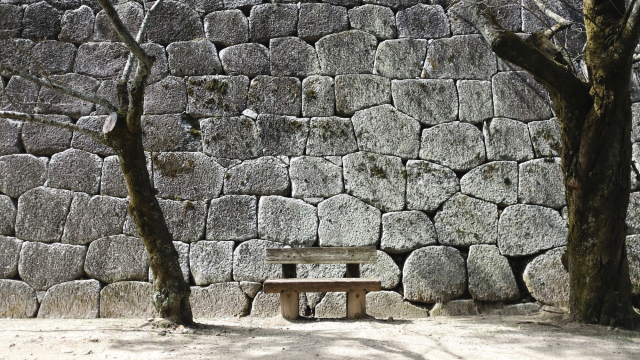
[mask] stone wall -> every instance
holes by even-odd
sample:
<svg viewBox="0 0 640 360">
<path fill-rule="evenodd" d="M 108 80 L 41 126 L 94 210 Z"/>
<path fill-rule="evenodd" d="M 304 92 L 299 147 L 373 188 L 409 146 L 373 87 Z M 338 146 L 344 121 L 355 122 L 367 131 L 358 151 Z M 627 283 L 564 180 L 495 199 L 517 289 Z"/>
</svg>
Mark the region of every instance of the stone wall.
<svg viewBox="0 0 640 360">
<path fill-rule="evenodd" d="M 380 277 L 384 291 L 367 294 L 369 314 L 379 317 L 417 317 L 478 312 L 508 314 L 536 311 L 540 305 L 566 306 L 568 297 L 568 276 L 560 262 L 567 236 L 565 201 L 559 157 L 559 124 L 553 117 L 548 96 L 529 75 L 495 58 L 457 5 L 450 8 L 405 0 L 331 0 L 321 3 L 264 3 L 260 0 L 167 0 L 151 21 L 144 48 L 157 58 L 145 99 L 144 131 L 149 170 L 180 257 L 184 277 L 193 285 L 191 301 L 195 317 L 279 314 L 278 296 L 261 292 L 263 280 L 280 276 L 280 266 L 264 264 L 265 248 L 296 246 L 377 246 L 378 263 L 362 267 L 362 277 Z M 0 317 L 153 317 L 150 295 L 154 275 L 149 271 L 145 250 L 127 213 L 127 191 L 114 152 L 76 133 L 0 118 L 0 282 Z M 0 33 L 11 38 L 0 47 L 0 59 L 114 100 L 114 77 L 120 74 L 128 55 L 102 12 L 92 0 L 0 0 Z M 41 113 L 60 120 L 99 129 L 106 115 L 102 108 L 39 87 L 16 76 L 1 78 L 2 108 Z M 345 294 L 301 294 L 301 314 L 322 318 L 345 317 Z M 515 5 L 499 9 L 499 16 L 512 31 L 533 31 L 541 25 Z M 345 277 L 345 265 L 311 265 L 298 267 L 300 277 Z M 635 295 L 640 293 L 640 235 L 631 235 L 628 241 Z M 126 26 L 136 31 L 144 15 L 140 3 L 126 2 L 117 6 Z M 632 194 L 628 221 L 631 234 L 640 233 L 640 192 Z M 634 105 L 634 141 L 640 140 L 640 106 Z M 640 158 L 640 146 L 634 145 L 634 161 Z"/>
</svg>

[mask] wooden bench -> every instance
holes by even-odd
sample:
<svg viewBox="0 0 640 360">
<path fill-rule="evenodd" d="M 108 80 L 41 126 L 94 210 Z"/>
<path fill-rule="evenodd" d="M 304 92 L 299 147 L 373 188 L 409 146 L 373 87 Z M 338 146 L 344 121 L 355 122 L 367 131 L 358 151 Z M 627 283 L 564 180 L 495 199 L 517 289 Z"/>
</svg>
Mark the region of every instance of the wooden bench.
<svg viewBox="0 0 640 360">
<path fill-rule="evenodd" d="M 363 318 L 366 314 L 366 291 L 381 291 L 381 280 L 373 278 L 360 278 L 359 264 L 367 263 L 376 264 L 376 247 L 328 247 L 326 248 L 304 248 L 266 249 L 266 264 L 282 264 L 282 279 L 272 279 L 264 281 L 264 293 L 280 293 L 281 314 L 286 319 L 296 319 L 299 314 L 299 292 L 347 292 L 347 319 Z M 296 264 L 347 264 L 346 278 L 313 278 L 305 279 L 296 277 Z"/>
</svg>

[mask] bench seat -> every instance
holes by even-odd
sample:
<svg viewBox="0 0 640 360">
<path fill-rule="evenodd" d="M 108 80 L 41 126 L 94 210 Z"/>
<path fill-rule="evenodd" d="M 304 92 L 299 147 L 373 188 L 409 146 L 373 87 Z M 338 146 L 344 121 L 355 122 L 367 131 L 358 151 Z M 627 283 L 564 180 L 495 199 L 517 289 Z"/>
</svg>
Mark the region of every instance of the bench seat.
<svg viewBox="0 0 640 360">
<path fill-rule="evenodd" d="M 264 281 L 264 293 L 280 293 L 281 291 L 294 290 L 301 292 L 347 292 L 352 290 L 381 291 L 381 280 L 373 278 L 312 278 L 308 279 L 302 278 L 291 278 L 287 279 L 273 279 Z"/>
</svg>

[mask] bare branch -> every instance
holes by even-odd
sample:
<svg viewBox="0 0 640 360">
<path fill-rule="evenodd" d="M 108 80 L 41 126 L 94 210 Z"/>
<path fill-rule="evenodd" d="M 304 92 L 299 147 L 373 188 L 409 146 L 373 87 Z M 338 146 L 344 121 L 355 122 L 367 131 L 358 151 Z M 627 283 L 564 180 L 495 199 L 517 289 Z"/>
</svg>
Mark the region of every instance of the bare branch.
<svg viewBox="0 0 640 360">
<path fill-rule="evenodd" d="M 135 56 L 140 62 L 149 63 L 153 62 L 153 57 L 146 54 L 137 41 L 133 37 L 120 18 L 115 9 L 109 0 L 97 0 L 98 2 L 105 12 L 105 14 L 110 21 L 119 37 L 125 45 Z"/>
<path fill-rule="evenodd" d="M 550 9 L 542 0 L 532 0 L 541 11 L 547 16 L 559 24 L 562 23 L 568 23 L 569 21 L 555 12 Z"/>
<path fill-rule="evenodd" d="M 109 146 L 102 136 L 102 134 L 97 131 L 68 122 L 55 121 L 53 117 L 48 117 L 40 115 L 35 115 L 20 112 L 10 111 L 0 111 L 0 118 L 4 118 L 17 119 L 52 126 L 77 132 L 88 137 L 97 142 Z"/>
<path fill-rule="evenodd" d="M 138 32 L 135 40 L 138 44 L 141 43 L 142 39 L 150 21 L 150 19 L 156 10 L 163 2 L 163 0 L 158 0 L 146 13 Z M 132 52 L 129 57 L 124 70 L 121 79 L 122 82 L 127 82 L 133 67 L 134 59 Z M 147 7 L 147 1 L 144 2 L 145 10 Z"/>
<path fill-rule="evenodd" d="M 631 2 L 627 11 L 628 15 L 625 12 L 625 17 L 627 17 L 626 23 L 622 24 L 623 28 L 621 34 L 618 44 L 622 47 L 621 54 L 624 57 L 629 56 L 633 58 L 636 57 L 631 55 L 634 51 L 638 43 L 640 36 L 640 1 L 631 1 Z"/>
</svg>

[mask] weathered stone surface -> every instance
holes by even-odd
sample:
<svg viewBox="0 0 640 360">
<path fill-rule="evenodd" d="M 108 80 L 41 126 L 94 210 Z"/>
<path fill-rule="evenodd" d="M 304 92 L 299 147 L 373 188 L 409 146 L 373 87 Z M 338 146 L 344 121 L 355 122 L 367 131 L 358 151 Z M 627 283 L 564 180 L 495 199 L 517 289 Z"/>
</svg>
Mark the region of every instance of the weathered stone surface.
<svg viewBox="0 0 640 360">
<path fill-rule="evenodd" d="M 150 20 L 146 34 L 148 41 L 164 45 L 179 41 L 186 41 L 203 38 L 205 37 L 203 26 L 198 13 L 182 3 L 174 1 L 167 0 L 160 5 L 156 10 Z"/>
<path fill-rule="evenodd" d="M 447 316 L 471 316 L 479 314 L 479 305 L 472 300 L 454 300 L 446 303 L 440 302 L 436 303 L 430 312 L 430 317 Z"/>
<path fill-rule="evenodd" d="M 299 79 L 292 77 L 274 77 L 261 75 L 253 79 L 249 88 L 248 97 L 247 108 L 253 110 L 259 114 L 271 114 L 299 116 L 301 108 L 301 84 Z"/>
<path fill-rule="evenodd" d="M 200 14 L 205 14 L 214 11 L 223 9 L 223 0 L 193 0 L 183 2 L 192 8 L 196 10 Z"/>
<path fill-rule="evenodd" d="M 269 68 L 270 64 L 269 57 L 269 50 L 263 45 L 256 43 L 248 43 L 246 44 L 241 44 L 228 47 L 220 51 L 220 59 L 225 73 L 229 75 L 245 75 L 250 77 L 254 77 L 258 75 L 267 75 L 270 73 Z"/>
<path fill-rule="evenodd" d="M 636 142 L 640 141 L 640 103 L 635 103 L 631 105 L 632 113 L 632 129 L 631 140 L 632 142 Z"/>
<path fill-rule="evenodd" d="M 399 39 L 397 40 L 391 40 L 383 41 L 378 47 L 374 67 L 374 73 L 388 78 L 403 79 L 418 78 L 420 76 L 427 48 L 427 41 L 422 39 Z"/>
<path fill-rule="evenodd" d="M 375 75 L 362 75 L 353 74 L 349 75 L 340 75 L 335 78 L 336 100 L 336 112 L 341 115 L 349 116 L 354 114 L 357 111 L 378 105 L 391 103 L 391 84 L 389 79 Z"/>
<path fill-rule="evenodd" d="M 16 75 L 11 77 L 11 78 L 4 89 L 3 96 L 2 110 L 14 111 L 30 113 L 34 113 L 34 108 L 37 103 L 38 99 L 39 86 L 26 80 L 21 77 Z M 28 69 L 28 65 L 24 67 Z"/>
<path fill-rule="evenodd" d="M 18 271 L 20 278 L 26 282 L 37 291 L 47 290 L 54 285 L 81 278 L 84 274 L 83 266 L 87 252 L 86 247 L 82 246 L 62 244 L 57 243 L 51 244 L 45 244 L 37 242 L 25 242 L 21 248 L 18 266 Z"/>
<path fill-rule="evenodd" d="M 218 57 L 217 51 L 214 44 L 207 40 L 197 40 L 193 41 L 184 41 L 171 43 L 166 49 L 168 56 L 169 69 L 172 75 L 177 76 L 187 76 L 210 75 L 222 73 L 222 66 Z"/>
<path fill-rule="evenodd" d="M 238 117 L 219 117 L 200 120 L 200 125 L 203 151 L 210 156 L 243 160 L 257 157 L 262 154 L 262 149 L 259 134 L 255 122 L 251 119 L 244 116 Z"/>
<path fill-rule="evenodd" d="M 49 156 L 68 149 L 70 145 L 73 132 L 69 130 L 62 129 L 32 122 L 27 122 L 22 126 L 21 137 L 23 146 L 28 153 L 40 156 Z M 44 117 L 61 122 L 71 122 L 71 118 L 60 115 L 41 115 Z"/>
<path fill-rule="evenodd" d="M 329 35 L 322 38 L 315 44 L 323 75 L 335 75 L 355 73 L 372 73 L 374 64 L 377 41 L 374 35 L 358 30 L 351 30 L 343 32 Z"/>
<path fill-rule="evenodd" d="M 227 170 L 225 175 L 224 194 L 276 195 L 284 195 L 289 190 L 289 178 L 286 164 L 274 157 L 267 156 L 253 160 L 249 160 L 245 161 L 239 165 Z"/>
<path fill-rule="evenodd" d="M 97 155 L 76 149 L 68 149 L 63 152 L 52 155 L 49 165 L 47 186 L 84 192 L 91 194 L 97 194 L 99 190 L 102 167 L 102 159 Z"/>
<path fill-rule="evenodd" d="M 398 156 L 402 158 L 417 158 L 420 145 L 420 125 L 418 121 L 398 111 L 392 105 L 383 105 L 359 111 L 351 118 L 354 127 L 356 136 L 360 150 L 374 152 L 389 155 Z"/>
<path fill-rule="evenodd" d="M 315 310 L 315 317 L 320 319 L 321 318 L 345 318 L 347 315 L 347 293 L 342 292 L 342 293 L 333 292 L 331 293 L 327 293 L 320 302 L 316 305 Z"/>
<path fill-rule="evenodd" d="M 319 225 L 318 230 L 319 242 L 319 246 L 376 246 L 378 242 L 380 230 L 380 223 L 381 211 L 351 196 L 345 194 L 341 194 L 321 202 L 318 206 Z"/>
<path fill-rule="evenodd" d="M 526 266 L 523 276 L 524 281 L 531 295 L 541 304 L 562 307 L 568 306 L 569 298 L 569 275 L 563 266 L 561 260 L 561 255 L 566 252 L 566 247 L 549 250 L 549 251 L 537 257 Z"/>
<path fill-rule="evenodd" d="M 122 235 L 117 235 L 99 239 L 92 242 L 89 246 L 87 253 L 84 269 L 88 276 L 107 283 L 135 280 L 146 281 L 148 278 L 148 260 L 145 246 L 139 238 L 130 237 Z"/>
<path fill-rule="evenodd" d="M 190 200 L 198 200 L 216 198 L 220 194 L 223 183 L 224 168 L 211 158 L 201 153 L 189 152 L 180 153 L 172 152 L 160 153 L 152 157 L 153 161 L 153 174 L 155 187 L 158 189 L 160 197 L 169 198 L 178 198 Z"/>
<path fill-rule="evenodd" d="M 344 178 L 345 188 L 348 193 L 385 211 L 397 211 L 404 209 L 405 197 L 406 177 L 404 167 L 400 158 L 396 157 L 364 152 L 357 152 L 343 157 L 344 167 Z"/>
<path fill-rule="evenodd" d="M 486 311 L 488 309 L 483 309 L 483 314 L 485 313 L 489 315 L 512 316 L 521 316 L 534 315 L 539 313 L 542 308 L 540 305 L 533 303 L 519 303 L 521 304 L 506 305 L 506 306 L 494 308 Z"/>
<path fill-rule="evenodd" d="M 57 114 L 66 115 L 74 119 L 78 119 L 83 116 L 89 115 L 93 111 L 94 107 L 92 103 L 59 93 L 56 91 L 42 86 L 39 93 L 37 106 L 42 114 Z M 99 84 L 98 81 L 90 77 L 73 73 L 61 75 L 54 75 L 50 76 L 51 79 L 72 88 L 94 94 L 98 88 Z"/>
<path fill-rule="evenodd" d="M 204 238 L 207 209 L 206 203 L 202 201 L 179 201 L 158 199 L 162 211 L 169 231 L 172 235 L 174 240 L 188 243 L 196 241 Z M 128 215 L 124 226 L 124 233 L 133 236 L 138 236 L 138 230 L 130 215 Z"/>
<path fill-rule="evenodd" d="M 348 30 L 348 25 L 347 8 L 340 6 L 336 6 L 325 3 L 300 3 L 298 27 L 298 36 L 305 40 L 314 41 L 326 35 L 343 31 Z"/>
<path fill-rule="evenodd" d="M 532 11 L 524 11 L 522 15 L 523 32 L 532 33 L 542 29 L 546 30 L 550 21 L 554 21 L 547 16 L 537 7 L 536 3 L 530 0 L 522 0 L 522 6 L 532 9 Z M 544 6 L 549 10 L 556 13 L 569 21 L 583 22 L 583 15 L 582 11 L 583 5 L 581 1 L 569 0 L 562 3 L 551 3 Z"/>
<path fill-rule="evenodd" d="M 262 284 L 258 282 L 240 281 L 239 285 L 242 290 L 248 297 L 252 299 L 255 298 L 258 293 L 262 287 Z"/>
<path fill-rule="evenodd" d="M 22 147 L 20 142 L 21 134 L 21 130 L 23 127 L 23 123 L 20 121 L 8 119 L 0 119 L 0 156 L 13 154 L 20 153 Z M 0 84 L 0 91 L 4 90 L 3 84 Z"/>
<path fill-rule="evenodd" d="M 368 32 L 374 35 L 380 40 L 392 39 L 396 37 L 396 26 L 395 17 L 393 11 L 387 7 L 375 5 L 368 4 L 361 6 L 350 9 L 348 13 L 351 27 L 360 30 Z"/>
<path fill-rule="evenodd" d="M 245 315 L 249 313 L 250 301 L 237 282 L 226 282 L 211 285 L 205 288 L 199 287 L 192 287 L 190 301 L 193 314 L 195 318 L 229 317 L 239 315 Z"/>
<path fill-rule="evenodd" d="M 133 35 L 137 34 L 145 14 L 141 4 L 133 1 L 127 1 L 114 5 L 114 7 L 124 25 L 129 31 Z M 106 13 L 102 10 L 96 15 L 94 32 L 93 36 L 95 41 L 121 41 Z"/>
<path fill-rule="evenodd" d="M 383 251 L 377 250 L 377 260 L 376 264 L 360 264 L 361 278 L 376 278 L 381 280 L 382 289 L 392 289 L 396 287 L 400 281 L 401 277 L 401 270 L 391 257 Z"/>
<path fill-rule="evenodd" d="M 453 80 L 447 80 L 430 79 L 426 80 L 394 80 L 391 87 L 393 100 L 396 108 L 419 121 L 425 125 L 435 125 L 455 121 L 458 113 L 458 104 L 456 88 Z"/>
<path fill-rule="evenodd" d="M 419 211 L 404 211 L 387 213 L 382 215 L 382 233 L 380 249 L 389 253 L 403 253 L 412 251 L 419 248 L 437 243 L 437 235 L 435 227 L 427 215 Z"/>
<path fill-rule="evenodd" d="M 320 72 L 320 67 L 316 52 L 314 48 L 303 40 L 296 37 L 284 37 L 270 40 L 271 59 L 270 68 L 272 76 L 294 76 L 299 77 L 317 74 Z M 325 4 L 302 4 L 305 5 L 327 5 Z"/>
<path fill-rule="evenodd" d="M 40 308 L 38 312 L 38 318 L 64 318 L 81 319 L 98 318 L 99 314 L 100 292 L 100 283 L 96 280 L 78 280 L 55 285 L 48 289 L 42 300 Z"/>
<path fill-rule="evenodd" d="M 396 15 L 396 20 L 399 38 L 419 38 L 428 39 L 445 37 L 450 34 L 449 21 L 441 6 L 437 5 L 430 5 L 418 4 L 407 9 L 399 11 Z"/>
<path fill-rule="evenodd" d="M 336 117 L 317 117 L 310 119 L 310 124 L 309 135 L 306 148 L 307 155 L 322 156 L 346 155 L 359 149 L 354 134 L 352 122 L 348 119 Z"/>
<path fill-rule="evenodd" d="M 556 208 L 560 208 L 566 204 L 565 192 L 560 158 L 551 158 L 549 159 L 536 159 L 519 164 L 519 176 L 518 197 L 519 203 L 525 203 L 546 206 Z"/>
<path fill-rule="evenodd" d="M 113 155 L 114 156 L 109 156 L 104 159 L 103 164 L 101 182 L 100 191 L 101 195 L 120 197 L 128 197 L 128 192 L 125 180 L 119 165 L 119 160 L 117 156 Z M 152 168 L 151 155 L 146 152 L 147 164 L 147 170 L 151 177 L 153 173 Z"/>
<path fill-rule="evenodd" d="M 24 9 L 19 6 L 4 3 L 0 5 L 0 35 L 3 39 L 8 38 L 12 38 L 19 37 L 22 30 L 22 26 Z"/>
<path fill-rule="evenodd" d="M 488 160 L 500 160 L 523 161 L 529 160 L 534 157 L 528 128 L 526 124 L 522 122 L 514 120 L 502 118 L 495 118 L 484 123 L 483 131 L 487 152 L 487 156 Z"/>
<path fill-rule="evenodd" d="M 123 281 L 105 286 L 100 293 L 100 318 L 149 318 L 158 315 L 152 303 L 153 285 L 147 282 L 129 281 Z"/>
<path fill-rule="evenodd" d="M 43 185 L 47 177 L 47 168 L 48 158 L 38 158 L 32 155 L 22 154 L 16 154 L 14 155 L 8 155 L 0 157 L 0 192 L 15 198 L 17 198 L 30 189 Z"/>
<path fill-rule="evenodd" d="M 262 291 L 257 294 L 252 303 L 251 316 L 260 317 L 271 317 L 280 316 L 280 305 L 279 298 L 280 294 L 266 294 Z"/>
<path fill-rule="evenodd" d="M 496 57 L 491 50 L 482 37 L 478 35 L 467 35 L 435 40 L 430 44 L 425 63 L 425 77 L 438 78 L 469 79 L 491 80 L 491 78 L 497 71 Z"/>
<path fill-rule="evenodd" d="M 496 246 L 492 245 L 473 245 L 470 248 L 467 260 L 467 268 L 469 280 L 469 291 L 475 301 L 509 301 L 518 299 L 520 294 L 513 272 L 506 257 L 501 255 Z"/>
<path fill-rule="evenodd" d="M 181 113 L 186 110 L 187 100 L 187 95 L 185 81 L 181 78 L 169 76 L 160 81 L 150 85 L 145 89 L 144 110 L 144 114 L 160 114 Z"/>
<path fill-rule="evenodd" d="M 200 145 L 198 139 L 194 135 L 194 129 L 187 121 L 183 121 L 182 114 L 165 114 L 163 115 L 146 115 L 142 117 L 141 122 L 143 129 L 143 146 L 146 151 L 160 152 L 163 151 L 197 151 Z"/>
<path fill-rule="evenodd" d="M 468 195 L 491 202 L 502 205 L 511 205 L 517 203 L 517 192 L 518 164 L 515 162 L 502 162 L 496 161 L 479 166 L 473 169 L 463 176 L 460 183 L 462 193 Z"/>
<path fill-rule="evenodd" d="M 232 281 L 232 265 L 234 241 L 199 241 L 191 244 L 189 258 L 190 270 L 194 280 L 195 285 L 208 285 L 214 283 L 218 283 Z"/>
<path fill-rule="evenodd" d="M 61 12 L 44 1 L 41 1 L 27 6 L 24 12 L 22 37 L 36 40 L 39 39 L 56 39 L 61 29 Z"/>
<path fill-rule="evenodd" d="M 390 317 L 394 319 L 402 319 L 425 318 L 429 316 L 429 310 L 421 308 L 404 301 L 401 295 L 394 291 L 378 291 L 376 292 L 370 292 L 366 294 L 367 310 L 367 315 L 382 319 L 387 319 Z"/>
<path fill-rule="evenodd" d="M 305 118 L 298 118 L 290 116 L 268 115 L 259 115 L 256 123 L 260 134 L 261 144 L 264 155 L 268 155 L 277 156 L 281 155 L 292 156 L 299 156 L 303 154 L 309 131 L 309 120 Z"/>
<path fill-rule="evenodd" d="M 335 91 L 334 80 L 332 77 L 320 76 L 308 76 L 302 82 L 302 115 L 306 117 L 333 116 L 335 107 Z"/>
<path fill-rule="evenodd" d="M 25 283 L 21 281 L 11 280 L 4 280 L 0 279 L 0 318 L 28 318 L 35 317 L 39 306 L 35 290 Z"/>
<path fill-rule="evenodd" d="M 520 3 L 506 3 L 500 0 L 488 0 L 486 2 L 489 6 L 491 12 L 502 26 L 509 31 L 518 32 L 522 32 L 522 9 Z M 475 25 L 471 19 L 468 8 L 463 3 L 456 3 L 449 7 L 447 13 L 451 22 L 452 31 L 454 35 L 478 33 Z"/>
<path fill-rule="evenodd" d="M 221 116 L 239 116 L 246 107 L 249 82 L 248 76 L 206 76 L 204 77 L 190 77 L 187 81 L 188 104 L 187 113 L 194 117 Z"/>
<path fill-rule="evenodd" d="M 190 245 L 186 243 L 179 241 L 173 241 L 173 245 L 178 253 L 178 258 L 180 269 L 184 278 L 185 282 L 189 283 L 190 275 L 190 268 L 189 257 Z M 155 279 L 155 276 L 150 266 L 149 268 L 149 282 L 153 283 Z"/>
<path fill-rule="evenodd" d="M 536 121 L 528 123 L 529 131 L 535 154 L 536 157 L 555 157 L 560 156 L 562 146 L 562 142 L 559 123 L 557 119 L 553 117 L 553 119 L 541 121 Z"/>
<path fill-rule="evenodd" d="M 295 35 L 297 30 L 298 20 L 298 7 L 294 4 L 260 4 L 251 8 L 249 23 L 250 39 L 255 42 L 264 41 L 273 38 Z"/>
<path fill-rule="evenodd" d="M 13 39 L 9 38 L 0 40 L 0 57 L 3 63 L 24 69 L 28 69 L 30 61 L 28 54 L 30 54 L 31 49 L 35 44 L 32 40 L 24 39 Z"/>
<path fill-rule="evenodd" d="M 81 150 L 97 154 L 103 156 L 115 155 L 114 150 L 102 144 L 98 143 L 87 137 L 76 132 L 74 132 L 71 143 L 71 147 Z M 77 124 L 93 130 L 101 131 L 106 116 L 84 116 L 77 121 Z"/>
<path fill-rule="evenodd" d="M 234 281 L 241 281 L 262 282 L 266 279 L 271 278 L 281 278 L 282 266 L 279 264 L 266 264 L 265 261 L 266 254 L 265 249 L 270 248 L 282 248 L 287 247 L 281 243 L 264 240 L 250 240 L 240 244 L 235 248 L 233 256 L 233 275 Z M 254 306 L 259 297 L 261 293 L 259 293 L 254 301 Z"/>
<path fill-rule="evenodd" d="M 467 80 L 461 80 L 457 82 L 457 86 L 459 101 L 459 121 L 476 124 L 493 117 L 492 88 L 491 82 L 487 81 Z"/>
<path fill-rule="evenodd" d="M 532 205 L 514 205 L 506 208 L 502 214 L 498 226 L 498 244 L 501 254 L 509 256 L 520 256 L 531 255 L 552 248 L 566 245 L 568 233 L 567 223 L 557 211 L 544 207 Z"/>
<path fill-rule="evenodd" d="M 119 101 L 117 93 L 117 79 L 109 79 L 101 82 L 95 95 L 102 97 L 111 103 L 115 105 L 119 104 Z M 96 105 L 95 112 L 92 112 L 93 115 L 107 115 L 112 113 L 100 105 Z"/>
<path fill-rule="evenodd" d="M 122 43 L 114 43 L 103 42 L 99 43 L 84 43 L 79 47 L 75 64 L 74 71 L 79 74 L 91 76 L 97 78 L 112 78 L 121 74 L 129 55 L 128 49 Z"/>
<path fill-rule="evenodd" d="M 442 208 L 436 215 L 434 219 L 436 230 L 437 230 L 439 243 L 446 245 L 459 246 L 466 246 L 478 244 L 496 244 L 497 240 L 498 216 L 498 210 L 496 205 L 485 201 L 469 197 L 458 193 L 445 202 Z"/>
<path fill-rule="evenodd" d="M 292 186 L 292 196 L 297 198 L 318 197 L 323 197 L 327 198 L 341 193 L 343 189 L 342 172 L 341 168 L 322 158 L 305 156 L 303 157 L 292 158 L 290 164 L 290 174 Z"/>
<path fill-rule="evenodd" d="M 85 245 L 96 239 L 112 235 L 116 235 L 122 233 L 123 226 L 127 212 L 127 200 L 104 196 L 92 196 L 81 193 L 74 193 L 73 201 L 71 203 L 70 210 L 65 225 L 65 229 L 62 238 L 63 243 L 78 245 Z"/>
<path fill-rule="evenodd" d="M 457 122 L 438 125 L 423 131 L 422 136 L 420 154 L 420 158 L 438 163 L 448 167 L 456 171 L 467 171 L 481 164 L 485 161 L 485 148 L 481 132 L 474 126 L 470 124 Z"/>
<path fill-rule="evenodd" d="M 53 242 L 60 241 L 63 231 L 70 204 L 73 196 L 70 191 L 38 187 L 28 191 L 21 196 L 18 201 L 18 209 L 16 221 L 16 237 L 21 239 L 30 241 Z"/>
<path fill-rule="evenodd" d="M 260 198 L 258 208 L 258 231 L 260 238 L 273 241 L 281 242 L 286 245 L 302 247 L 307 247 L 312 246 L 316 239 L 318 224 L 317 209 L 301 200 L 286 198 L 278 196 L 265 196 Z"/>
<path fill-rule="evenodd" d="M 406 300 L 428 303 L 447 302 L 463 294 L 467 286 L 467 279 L 465 265 L 465 261 L 457 249 L 444 246 L 430 246 L 413 251 L 407 259 L 403 268 L 403 276 L 404 296 Z"/>
<path fill-rule="evenodd" d="M 629 204 L 626 219 L 627 230 L 628 234 L 636 234 L 640 233 L 640 192 L 632 192 L 630 195 Z"/>
<path fill-rule="evenodd" d="M 515 71 L 513 72 L 504 72 L 497 74 L 493 77 L 492 87 L 494 107 L 494 115 L 497 117 L 505 117 L 522 121 L 544 120 L 552 117 L 550 101 L 546 92 L 538 82 L 529 74 L 523 71 Z"/>
<path fill-rule="evenodd" d="M 0 236 L 0 254 L 3 254 L 0 258 L 0 279 L 9 279 L 14 277 L 18 272 L 18 264 L 19 256 L 23 241 L 10 237 Z"/>
<path fill-rule="evenodd" d="M 147 54 L 155 56 L 156 61 L 154 63 L 148 81 L 149 84 L 152 84 L 164 78 L 169 75 L 169 66 L 167 56 L 165 52 L 165 48 L 159 44 L 151 43 L 146 43 L 141 46 L 147 53 Z M 133 68 L 135 72 L 137 61 Z"/>
<path fill-rule="evenodd" d="M 73 66 L 76 53 L 76 49 L 74 45 L 69 43 L 50 40 L 37 43 L 31 50 L 31 72 L 37 74 L 41 73 L 56 74 L 64 74 L 72 71 Z M 83 61 L 83 59 L 79 59 L 79 61 Z"/>
<path fill-rule="evenodd" d="M 59 40 L 77 43 L 89 42 L 93 35 L 94 22 L 95 18 L 94 14 L 90 7 L 84 5 L 79 8 L 74 10 L 67 10 L 62 17 L 61 22 L 61 31 L 58 37 Z"/>
<path fill-rule="evenodd" d="M 247 42 L 249 34 L 249 24 L 247 19 L 241 10 L 236 9 L 232 10 L 216 11 L 208 14 L 204 19 L 204 29 L 208 40 L 216 44 L 227 46 L 231 46 Z"/>
<path fill-rule="evenodd" d="M 626 241 L 626 245 L 627 257 L 629 265 L 629 270 L 632 288 L 632 295 L 640 295 L 640 236 L 636 235 L 631 236 L 627 236 Z M 0 246 L 2 246 L 1 243 L 1 237 L 0 240 Z M 2 268 L 0 265 L 0 271 Z"/>
</svg>

